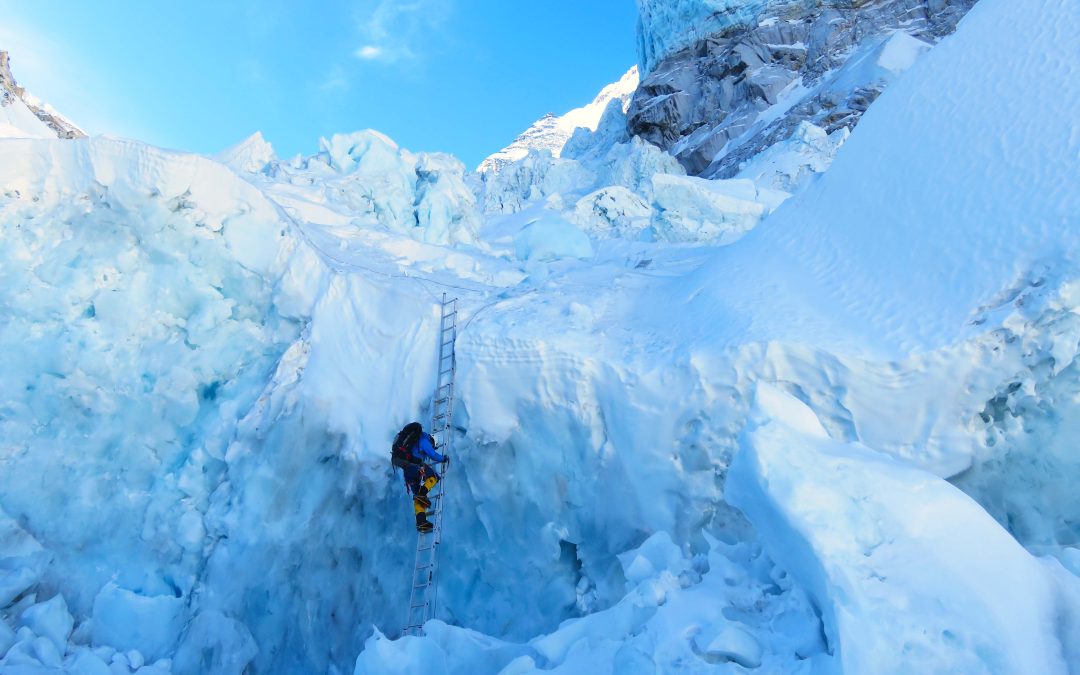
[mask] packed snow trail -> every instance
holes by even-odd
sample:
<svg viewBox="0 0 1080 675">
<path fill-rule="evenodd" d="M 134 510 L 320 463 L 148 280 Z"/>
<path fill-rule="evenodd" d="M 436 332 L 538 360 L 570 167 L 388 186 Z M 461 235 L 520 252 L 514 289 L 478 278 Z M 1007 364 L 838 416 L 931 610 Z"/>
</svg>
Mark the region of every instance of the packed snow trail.
<svg viewBox="0 0 1080 675">
<path fill-rule="evenodd" d="M 407 621 L 403 634 L 422 636 L 425 623 L 435 617 L 437 608 L 439 549 L 442 543 L 443 517 L 447 503 L 446 476 L 449 469 L 449 461 L 443 464 L 437 492 L 426 493 L 434 509 L 434 526 L 431 532 L 418 534 L 415 561 L 410 583 L 411 588 Z M 447 299 L 444 293 L 440 305 L 441 314 L 438 341 L 437 377 L 432 399 L 432 423 L 429 429 L 435 440 L 435 449 L 449 459 L 453 435 L 452 420 L 455 389 L 457 321 L 458 307 L 457 298 Z"/>
</svg>

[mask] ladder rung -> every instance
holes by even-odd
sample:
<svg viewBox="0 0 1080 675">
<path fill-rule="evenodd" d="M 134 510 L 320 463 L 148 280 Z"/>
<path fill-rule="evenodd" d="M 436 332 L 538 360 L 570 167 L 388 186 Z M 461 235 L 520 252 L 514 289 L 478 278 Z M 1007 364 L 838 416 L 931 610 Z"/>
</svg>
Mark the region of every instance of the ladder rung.
<svg viewBox="0 0 1080 675">
<path fill-rule="evenodd" d="M 437 385 L 433 399 L 433 413 L 431 434 L 445 442 L 435 445 L 436 449 L 449 443 L 449 428 L 448 421 L 453 409 L 454 377 L 456 370 L 454 346 L 456 338 L 457 297 L 447 301 L 445 292 L 441 306 Z M 423 621 L 413 623 L 413 619 L 428 619 L 434 612 L 434 601 L 428 597 L 433 593 L 428 590 L 436 587 L 437 579 L 436 549 L 441 545 L 441 534 L 442 506 L 439 500 L 439 507 L 426 513 L 433 526 L 432 531 L 421 533 L 418 538 L 412 581 L 409 622 L 404 631 L 405 634 L 423 634 Z M 436 494 L 427 494 L 428 499 L 434 502 L 445 496 L 444 490 Z M 412 604 L 418 597 L 429 598 L 418 604 Z M 423 539 L 426 534 L 435 535 L 430 539 Z M 426 552 L 430 552 L 430 556 L 422 556 Z M 428 560 L 423 564 L 419 564 L 420 560 Z"/>
</svg>

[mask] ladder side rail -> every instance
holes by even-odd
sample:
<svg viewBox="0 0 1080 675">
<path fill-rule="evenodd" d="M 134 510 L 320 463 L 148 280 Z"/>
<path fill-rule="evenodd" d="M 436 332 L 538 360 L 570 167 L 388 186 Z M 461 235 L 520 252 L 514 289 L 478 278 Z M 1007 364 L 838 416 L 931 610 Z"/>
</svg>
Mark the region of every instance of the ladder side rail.
<svg viewBox="0 0 1080 675">
<path fill-rule="evenodd" d="M 451 340 L 440 342 L 440 370 L 447 355 L 450 359 L 449 378 L 447 382 L 446 407 L 441 444 L 440 454 L 447 455 L 453 433 L 451 427 L 456 367 L 455 351 L 456 335 L 456 298 L 448 303 L 444 301 L 441 312 L 450 319 L 450 326 L 443 325 L 443 334 L 448 328 L 451 333 Z M 442 541 L 443 514 L 445 509 L 445 499 L 442 499 L 437 511 L 433 530 L 432 559 L 432 585 L 430 589 L 430 603 L 426 608 L 426 620 L 434 619 L 437 608 L 437 582 L 438 568 L 436 560 L 437 549 Z M 447 468 L 444 464 L 440 493 L 445 496 Z M 451 304 L 454 310 L 447 316 L 446 312 Z M 449 347 L 449 355 L 443 354 Z"/>
<path fill-rule="evenodd" d="M 446 492 L 444 467 L 437 494 L 429 495 L 433 502 L 437 501 L 434 526 L 430 535 L 421 532 L 418 536 L 411 582 L 410 605 L 405 635 L 423 635 L 423 625 L 435 615 L 438 583 L 438 550 L 442 537 L 442 519 Z M 443 455 L 448 454 L 452 436 L 451 423 L 452 417 L 456 369 L 455 346 L 457 331 L 457 298 L 447 301 L 445 292 L 442 297 L 439 336 L 436 387 L 432 397 L 432 434 L 436 439 L 436 446 Z M 450 367 L 443 367 L 448 358 Z"/>
</svg>

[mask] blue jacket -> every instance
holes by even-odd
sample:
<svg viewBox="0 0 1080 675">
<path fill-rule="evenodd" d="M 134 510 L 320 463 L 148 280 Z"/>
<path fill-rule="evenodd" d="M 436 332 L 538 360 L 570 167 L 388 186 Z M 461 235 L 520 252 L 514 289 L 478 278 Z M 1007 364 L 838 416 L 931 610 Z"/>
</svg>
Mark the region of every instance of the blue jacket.
<svg viewBox="0 0 1080 675">
<path fill-rule="evenodd" d="M 445 456 L 437 452 L 434 448 L 427 433 L 422 434 L 414 449 L 414 454 L 422 458 L 426 457 L 436 462 L 441 462 L 445 461 Z"/>
</svg>

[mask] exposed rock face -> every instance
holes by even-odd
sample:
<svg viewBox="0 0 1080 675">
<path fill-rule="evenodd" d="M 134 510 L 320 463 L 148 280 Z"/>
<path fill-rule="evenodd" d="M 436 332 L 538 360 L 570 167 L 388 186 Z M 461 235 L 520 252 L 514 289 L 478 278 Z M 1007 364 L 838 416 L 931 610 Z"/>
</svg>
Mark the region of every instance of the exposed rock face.
<svg viewBox="0 0 1080 675">
<path fill-rule="evenodd" d="M 898 54 L 885 51 L 918 53 L 917 44 L 932 44 L 951 32 L 976 0 L 778 0 L 771 2 L 747 2 L 727 14 L 710 14 L 719 32 L 663 56 L 662 47 L 680 42 L 669 36 L 662 39 L 648 35 L 650 30 L 672 31 L 670 16 L 663 25 L 649 23 L 660 15 L 656 0 L 639 0 L 642 61 L 655 64 L 633 96 L 628 112 L 627 130 L 674 154 L 690 174 L 726 178 L 737 174 L 740 164 L 776 142 L 789 137 L 803 120 L 829 131 L 853 127 L 887 84 Z M 698 4 L 710 8 L 717 0 L 680 0 L 680 6 Z M 899 31 L 920 42 L 893 43 Z M 726 7 L 740 4 L 726 1 Z"/>
<path fill-rule="evenodd" d="M 26 92 L 24 88 L 18 86 L 10 70 L 9 57 L 7 51 L 0 51 L 0 106 L 6 107 L 11 105 L 16 100 L 21 101 L 43 123 L 55 132 L 58 138 L 69 139 L 87 137 L 83 131 L 48 106 Z"/>
</svg>

